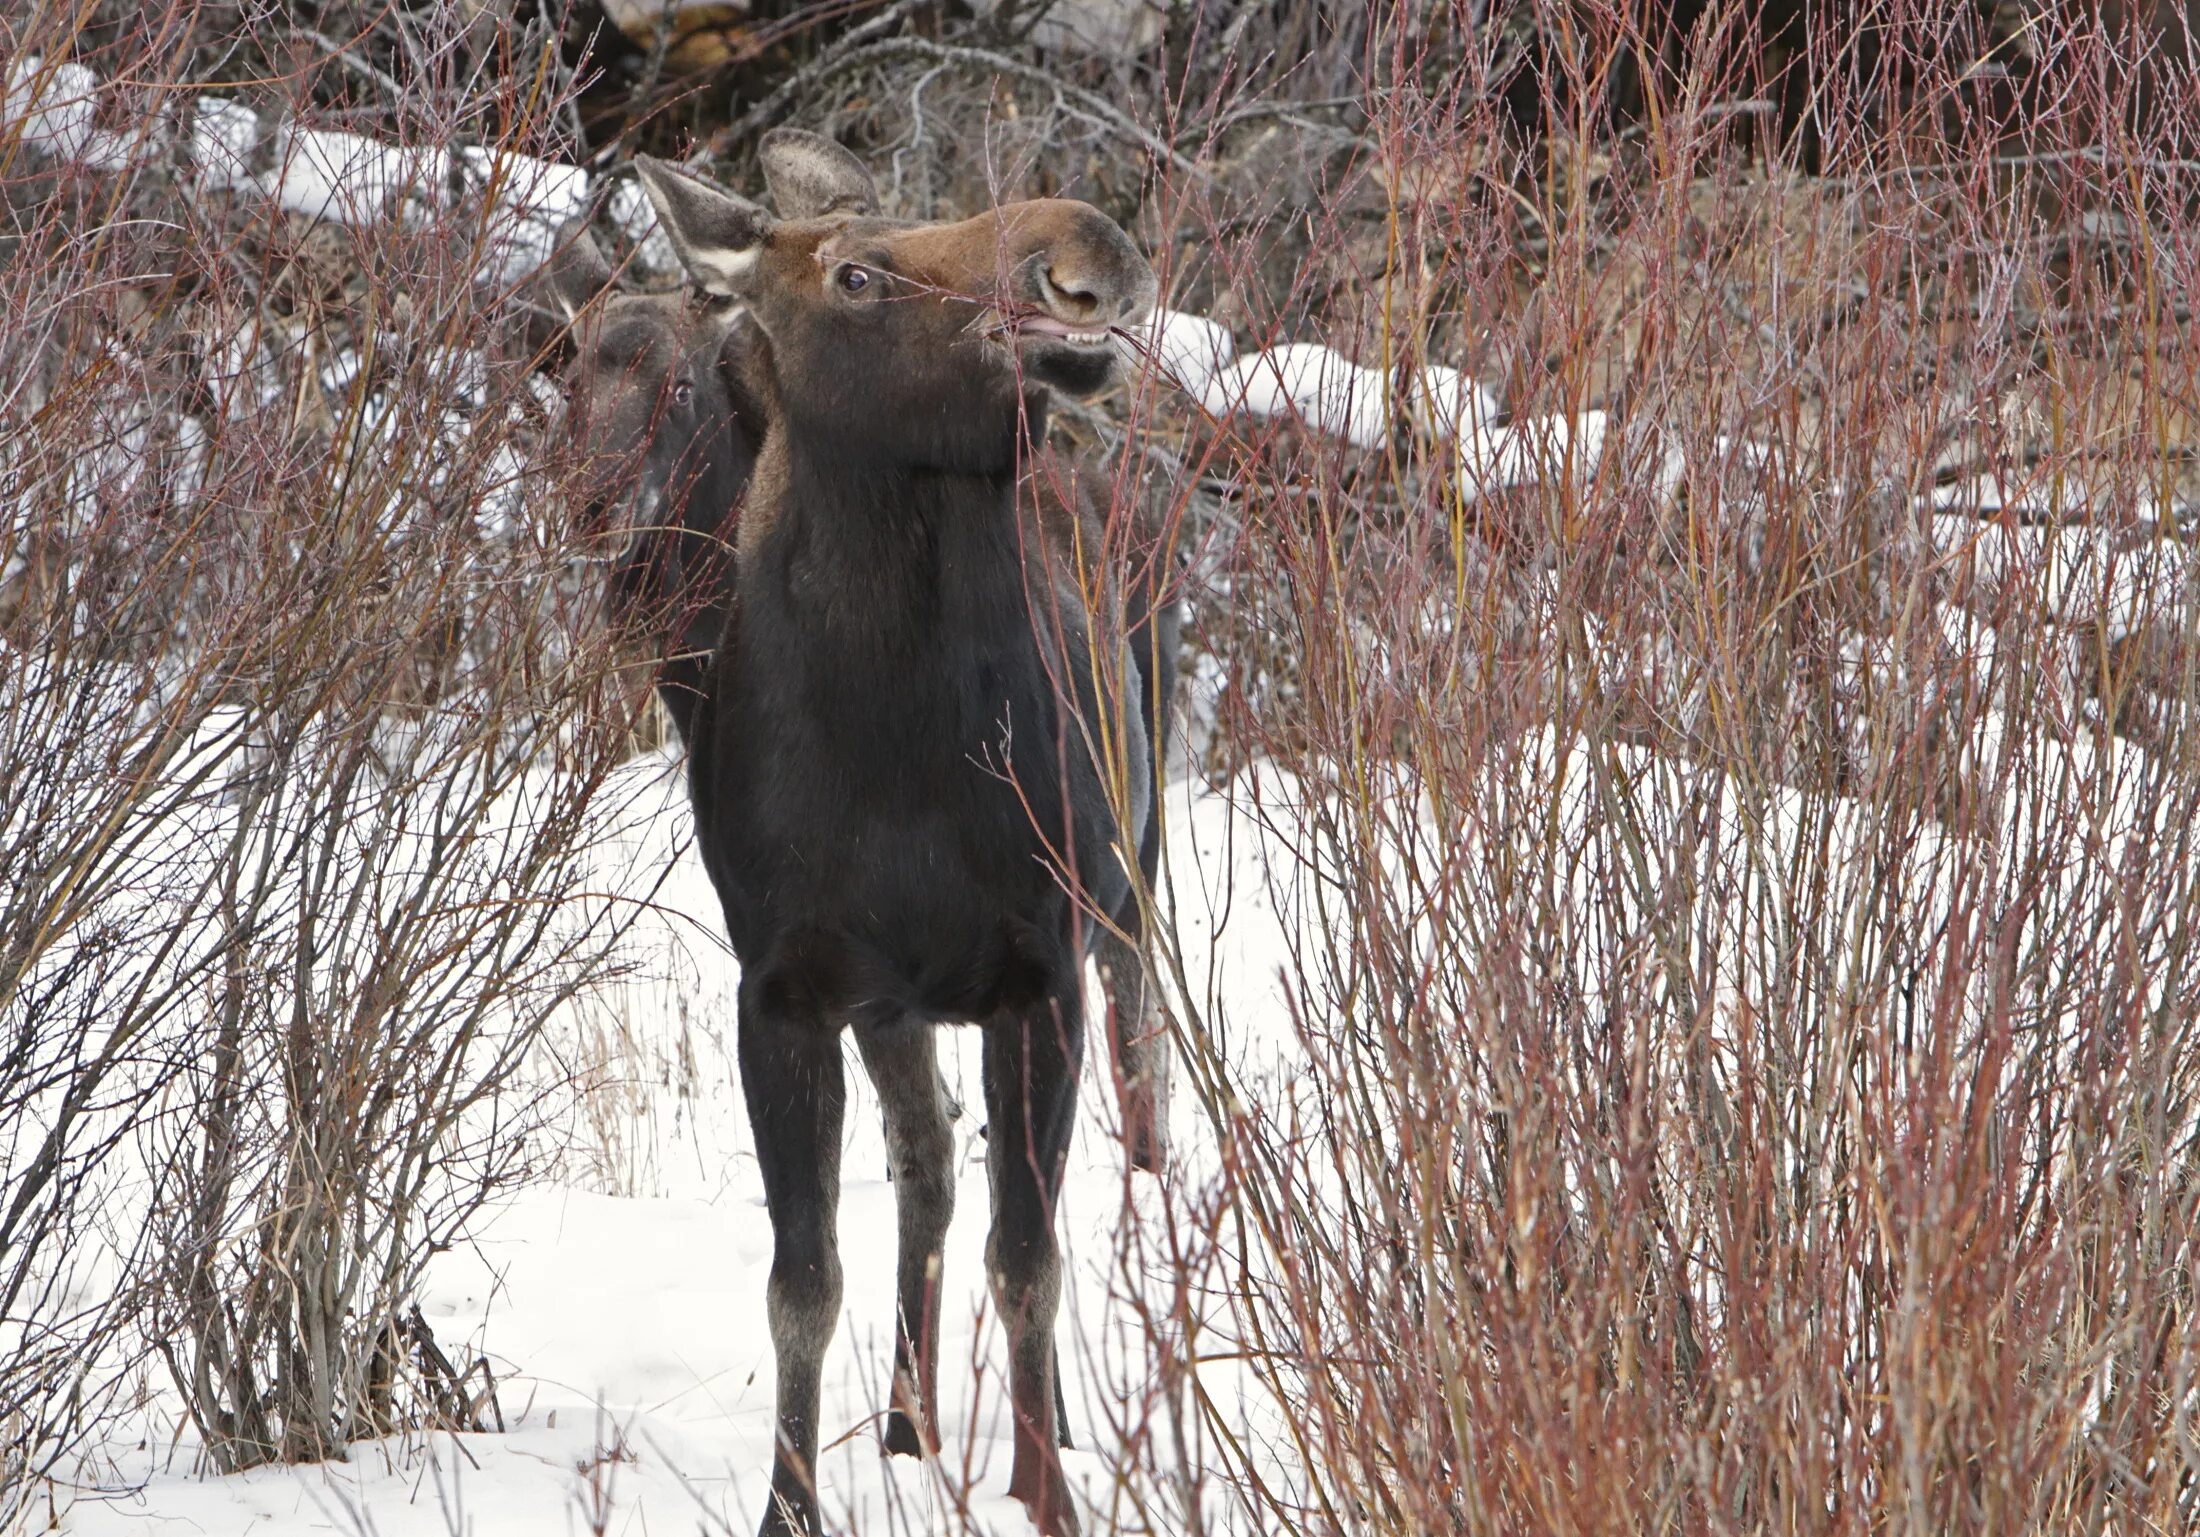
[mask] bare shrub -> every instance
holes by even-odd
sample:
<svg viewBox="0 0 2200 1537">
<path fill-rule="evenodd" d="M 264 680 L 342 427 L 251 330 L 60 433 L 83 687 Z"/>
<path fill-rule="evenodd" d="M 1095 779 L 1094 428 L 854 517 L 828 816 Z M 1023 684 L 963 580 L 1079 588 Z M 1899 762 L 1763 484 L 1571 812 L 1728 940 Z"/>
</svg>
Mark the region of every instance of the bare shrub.
<svg viewBox="0 0 2200 1537">
<path fill-rule="evenodd" d="M 113 1393 L 155 1349 L 217 1467 L 342 1454 L 347 1439 L 482 1415 L 479 1385 L 460 1382 L 409 1304 L 420 1266 L 480 1205 L 525 1176 L 540 1105 L 511 1085 L 547 1011 L 601 974 L 623 918 L 584 888 L 600 793 L 623 748 L 588 531 L 572 512 L 532 377 L 494 350 L 510 329 L 509 276 L 539 234 L 526 199 L 566 100 L 553 49 L 470 78 L 471 33 L 445 16 L 407 18 L 412 89 L 372 117 L 380 139 L 320 132 L 313 95 L 243 105 L 187 88 L 210 18 L 182 6 L 166 13 L 11 21 L 0 148 L 10 209 L 0 366 L 12 394 L 0 433 L 0 767 L 10 786 L 0 821 L 0 1515 L 97 1424 Z M 256 121 L 273 139 L 230 145 L 223 130 Z"/>
<path fill-rule="evenodd" d="M 1765 41 L 1746 6 L 1709 7 L 1683 52 L 1662 51 L 1655 6 L 1579 6 L 1537 33 L 1544 107 L 1533 139 L 1518 137 L 1476 66 L 1430 71 L 1412 28 L 1371 11 L 1365 149 L 1350 173 L 1375 191 L 1377 246 L 1342 182 L 1299 270 L 1360 270 L 1354 307 L 1315 300 L 1331 345 L 1396 371 L 1421 347 L 1505 360 L 1514 412 L 1611 413 L 1602 435 L 1561 437 L 1537 489 L 1489 495 L 1475 451 L 1397 420 L 1377 453 L 1237 419 L 1218 426 L 1206 478 L 1225 498 L 1200 567 L 1228 588 L 1198 626 L 1224 661 L 1233 802 L 1284 856 L 1241 875 L 1283 917 L 1287 1071 L 1257 1065 L 1279 1022 L 1248 1019 L 1177 949 L 1190 1075 L 1219 1137 L 1229 1341 L 1188 1359 L 1231 1501 L 1269 1531 L 2188 1530 L 2194 1522 L 2191 1270 L 2200 1259 L 2192 848 L 2190 590 L 2181 506 L 2192 408 L 2193 168 L 2153 150 L 2188 133 L 2189 67 L 2155 56 L 2149 90 L 2116 36 L 2044 18 L 2011 72 L 1986 76 L 1944 7 L 1882 10 L 1869 59 L 1829 52 L 1809 73 L 1809 132 L 1784 138 L 1759 123 Z M 1234 1374 L 1272 1396 L 1278 1429 L 1260 1443 L 1217 1385 Z M 1253 272 L 1253 257 L 1225 237 L 1204 246 L 1211 271 Z M 1181 1312 L 1215 1331 L 1213 1296 L 1185 1289 Z"/>
</svg>

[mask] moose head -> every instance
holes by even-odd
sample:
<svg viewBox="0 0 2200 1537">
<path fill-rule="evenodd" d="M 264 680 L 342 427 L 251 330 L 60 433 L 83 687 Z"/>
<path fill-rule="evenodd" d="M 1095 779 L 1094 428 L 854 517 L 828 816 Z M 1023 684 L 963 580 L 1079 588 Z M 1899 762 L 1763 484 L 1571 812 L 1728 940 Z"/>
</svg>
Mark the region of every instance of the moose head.
<svg viewBox="0 0 2200 1537">
<path fill-rule="evenodd" d="M 604 599 L 646 646 L 649 667 L 635 675 L 643 689 L 652 679 L 684 741 L 688 737 L 709 657 L 724 622 L 739 508 L 765 431 L 764 412 L 743 381 L 755 331 L 734 309 L 684 292 L 632 292 L 621 289 L 611 266 L 585 230 L 575 230 L 532 282 L 529 348 L 539 360 L 553 361 L 566 401 L 559 428 L 581 463 L 578 488 L 605 543 L 610 575 Z"/>
<path fill-rule="evenodd" d="M 699 517 L 717 521 L 736 501 L 762 430 L 761 407 L 744 395 L 741 358 L 748 336 L 739 311 L 680 292 L 622 291 L 605 256 L 586 232 L 574 232 L 534 280 L 533 307 L 544 322 L 544 340 L 562 334 L 570 351 L 559 374 L 567 400 L 561 426 L 572 444 L 585 452 L 591 498 L 599 503 L 605 531 L 621 557 Z M 728 455 L 723 446 L 728 433 L 738 433 L 748 452 Z"/>
<path fill-rule="evenodd" d="M 707 293 L 744 304 L 763 336 L 764 378 L 776 413 L 798 428 L 830 427 L 849 439 L 849 450 L 919 467 L 966 473 L 1005 473 L 1047 390 L 1088 397 L 1116 383 L 1122 363 L 1112 333 L 1140 322 L 1156 298 L 1152 269 L 1119 226 L 1088 204 L 1057 198 L 1012 203 L 955 223 L 916 223 L 881 217 L 871 173 L 845 148 L 812 133 L 780 129 L 764 140 L 762 165 L 776 215 L 657 160 L 637 160 L 645 188 L 692 279 Z"/>
</svg>

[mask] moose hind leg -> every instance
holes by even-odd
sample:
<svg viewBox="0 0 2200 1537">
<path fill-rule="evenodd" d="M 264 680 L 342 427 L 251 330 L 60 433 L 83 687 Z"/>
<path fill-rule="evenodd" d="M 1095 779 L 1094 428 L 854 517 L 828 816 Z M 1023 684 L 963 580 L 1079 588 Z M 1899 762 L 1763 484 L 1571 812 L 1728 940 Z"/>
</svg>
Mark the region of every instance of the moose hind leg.
<svg viewBox="0 0 2200 1537">
<path fill-rule="evenodd" d="M 1171 1040 L 1144 956 L 1144 914 L 1134 889 L 1119 906 L 1114 929 L 1103 929 L 1095 950 L 1109 1007 L 1111 1041 L 1127 1150 L 1133 1168 L 1159 1173 L 1166 1162 Z M 1164 769 L 1175 716 L 1178 639 L 1177 607 L 1164 596 L 1172 559 L 1164 550 L 1154 550 L 1133 589 L 1131 651 L 1135 659 L 1150 797 L 1138 837 L 1137 862 L 1145 890 L 1157 890 L 1165 809 L 1166 775 Z"/>
<path fill-rule="evenodd" d="M 761 1526 L 762 1537 L 813 1537 L 822 1530 L 815 1489 L 822 1357 L 835 1329 L 843 1288 L 836 1233 L 840 1142 L 846 1092 L 837 1029 L 784 1005 L 785 986 L 744 978 L 739 997 L 739 1065 L 774 1235 L 774 1254 L 768 1285 L 768 1315 L 777 1367 L 777 1430 L 770 1505 Z"/>
<path fill-rule="evenodd" d="M 894 1368 L 884 1445 L 889 1453 L 919 1457 L 938 1450 L 937 1385 L 939 1294 L 943 1246 L 954 1205 L 952 1134 L 936 1058 L 934 1026 L 907 1019 L 897 1023 L 856 1028 L 858 1047 L 884 1109 L 889 1163 L 894 1181 L 898 1224 L 897 1297 Z"/>
<path fill-rule="evenodd" d="M 1166 1164 L 1168 1094 L 1171 1042 L 1138 942 L 1138 915 L 1134 898 L 1127 906 L 1125 932 L 1103 931 L 1096 947 L 1096 958 L 1108 1008 L 1109 1031 L 1126 1147 L 1133 1168 L 1158 1173 Z"/>
<path fill-rule="evenodd" d="M 1055 1442 L 1060 1423 L 1054 1338 L 1061 1288 L 1061 1267 L 1054 1222 L 1074 1109 L 1082 1026 L 1074 991 L 1066 990 L 1050 1004 L 987 1024 L 985 1038 L 985 1083 L 988 1105 L 988 1158 L 993 1200 L 993 1224 L 988 1243 L 988 1268 L 1009 1337 L 1014 1440 L 1010 1493 L 1024 1502 L 1044 1537 L 1073 1537 L 1078 1529 Z"/>
</svg>

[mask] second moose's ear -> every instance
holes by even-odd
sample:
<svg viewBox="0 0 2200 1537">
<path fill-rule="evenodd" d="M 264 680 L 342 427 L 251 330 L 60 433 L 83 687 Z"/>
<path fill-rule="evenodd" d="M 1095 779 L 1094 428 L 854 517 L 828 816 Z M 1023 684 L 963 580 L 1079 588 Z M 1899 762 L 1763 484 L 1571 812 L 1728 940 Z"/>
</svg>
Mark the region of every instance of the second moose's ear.
<svg viewBox="0 0 2200 1537">
<path fill-rule="evenodd" d="M 587 305 L 616 281 L 613 270 L 583 222 L 577 221 L 561 230 L 557 247 L 532 280 L 533 302 L 569 325 Z"/>
<path fill-rule="evenodd" d="M 634 163 L 662 226 L 692 280 L 707 292 L 730 297 L 742 296 L 758 252 L 776 222 L 763 208 L 652 157 L 637 156 Z"/>
<path fill-rule="evenodd" d="M 519 340 L 534 366 L 555 366 L 563 351 L 559 341 L 575 324 L 582 311 L 614 285 L 616 275 L 582 221 L 574 221 L 560 230 L 557 246 L 521 289 Z"/>
</svg>

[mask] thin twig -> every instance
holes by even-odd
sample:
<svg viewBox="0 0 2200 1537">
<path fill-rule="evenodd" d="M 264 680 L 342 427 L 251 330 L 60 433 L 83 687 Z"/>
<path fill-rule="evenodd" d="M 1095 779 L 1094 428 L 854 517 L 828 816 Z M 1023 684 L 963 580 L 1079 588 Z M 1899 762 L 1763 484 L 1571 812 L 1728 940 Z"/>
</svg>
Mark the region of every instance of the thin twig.
<svg viewBox="0 0 2200 1537">
<path fill-rule="evenodd" d="M 843 66 L 863 45 L 881 37 L 909 16 L 925 0 L 897 0 L 868 21 L 852 28 L 740 118 L 716 132 L 686 160 L 690 166 L 720 155 L 776 121 L 796 97 L 842 72 Z"/>
<path fill-rule="evenodd" d="M 718 153 L 768 125 L 797 93 L 810 91 L 832 79 L 877 64 L 905 60 L 920 60 L 977 72 L 989 72 L 1047 88 L 1076 103 L 1080 113 L 1145 148 L 1153 157 L 1202 182 L 1212 179 L 1204 169 L 1098 95 L 1062 81 L 1043 70 L 989 50 L 966 46 L 940 44 L 916 37 L 878 41 L 831 59 L 821 58 L 711 142 L 712 153 Z"/>
<path fill-rule="evenodd" d="M 406 97 L 405 88 L 399 81 L 357 54 L 351 45 L 340 43 L 323 33 L 309 28 L 294 26 L 286 29 L 294 36 L 311 42 L 322 48 L 329 62 L 337 63 L 380 86 L 395 102 L 402 103 Z"/>
<path fill-rule="evenodd" d="M 1317 132 L 1340 134 L 1365 141 L 1363 136 L 1338 124 L 1321 123 L 1305 115 L 1310 112 L 1336 110 L 1360 105 L 1361 97 L 1338 96 L 1307 101 L 1289 100 L 1258 100 L 1234 107 L 1221 115 L 1178 132 L 1173 138 L 1179 144 L 1195 140 L 1209 140 L 1240 124 L 1263 119 L 1279 119 L 1290 125 Z"/>
</svg>

